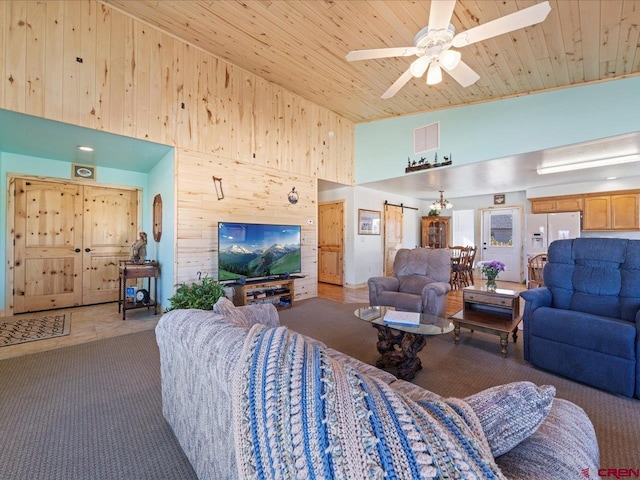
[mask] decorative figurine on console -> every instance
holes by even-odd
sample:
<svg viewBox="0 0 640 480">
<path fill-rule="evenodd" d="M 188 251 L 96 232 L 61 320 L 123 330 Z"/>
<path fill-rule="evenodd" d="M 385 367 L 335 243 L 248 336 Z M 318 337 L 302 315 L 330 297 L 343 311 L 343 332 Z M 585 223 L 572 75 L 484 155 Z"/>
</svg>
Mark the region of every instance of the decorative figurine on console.
<svg viewBox="0 0 640 480">
<path fill-rule="evenodd" d="M 146 255 L 147 235 L 145 232 L 139 232 L 139 237 L 137 241 L 131 245 L 131 263 L 140 264 L 144 264 Z"/>
</svg>

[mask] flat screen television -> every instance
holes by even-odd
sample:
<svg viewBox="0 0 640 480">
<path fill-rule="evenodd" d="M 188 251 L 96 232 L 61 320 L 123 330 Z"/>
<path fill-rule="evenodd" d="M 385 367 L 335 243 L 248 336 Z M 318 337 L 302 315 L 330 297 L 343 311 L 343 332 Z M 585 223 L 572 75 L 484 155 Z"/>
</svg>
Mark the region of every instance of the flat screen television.
<svg viewBox="0 0 640 480">
<path fill-rule="evenodd" d="M 234 280 L 244 275 L 247 279 L 258 278 L 265 278 L 287 274 L 301 273 L 301 227 L 292 225 L 259 224 L 245 223 L 219 222 L 218 227 L 218 281 Z"/>
</svg>

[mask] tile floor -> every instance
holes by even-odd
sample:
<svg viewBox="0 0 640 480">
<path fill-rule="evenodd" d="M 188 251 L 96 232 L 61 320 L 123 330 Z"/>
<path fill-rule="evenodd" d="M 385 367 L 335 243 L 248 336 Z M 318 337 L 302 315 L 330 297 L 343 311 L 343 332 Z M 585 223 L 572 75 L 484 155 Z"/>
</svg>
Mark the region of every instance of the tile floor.
<svg viewBox="0 0 640 480">
<path fill-rule="evenodd" d="M 4 359 L 47 350 L 88 342 L 104 338 L 108 338 L 155 328 L 160 315 L 154 315 L 153 309 L 140 308 L 127 311 L 126 320 L 122 321 L 122 313 L 118 313 L 118 306 L 117 302 L 98 305 L 61 309 L 44 312 L 35 312 L 17 315 L 11 319 L 40 317 L 48 314 L 71 313 L 71 329 L 69 335 L 50 339 L 45 339 L 14 345 L 0 347 L 0 359 Z"/>
</svg>

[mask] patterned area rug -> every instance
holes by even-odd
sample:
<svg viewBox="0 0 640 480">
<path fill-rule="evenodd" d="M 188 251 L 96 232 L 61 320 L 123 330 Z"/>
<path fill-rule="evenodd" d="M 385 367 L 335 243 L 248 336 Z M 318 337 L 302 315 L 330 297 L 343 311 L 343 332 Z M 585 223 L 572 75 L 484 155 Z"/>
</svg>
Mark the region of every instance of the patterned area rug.
<svg viewBox="0 0 640 480">
<path fill-rule="evenodd" d="M 18 344 L 33 341 L 46 339 L 69 335 L 70 331 L 71 314 L 60 314 L 34 318 L 15 319 L 11 318 L 0 318 L 0 347 Z"/>
</svg>

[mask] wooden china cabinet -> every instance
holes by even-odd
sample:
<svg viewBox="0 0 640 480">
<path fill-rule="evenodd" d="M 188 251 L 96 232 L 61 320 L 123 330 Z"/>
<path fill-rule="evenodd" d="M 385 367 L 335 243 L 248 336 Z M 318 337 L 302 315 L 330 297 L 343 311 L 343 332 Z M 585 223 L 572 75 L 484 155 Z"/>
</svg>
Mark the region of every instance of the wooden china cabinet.
<svg viewBox="0 0 640 480">
<path fill-rule="evenodd" d="M 421 232 L 421 247 L 440 248 L 447 248 L 449 244 L 450 217 L 432 216 L 422 217 Z"/>
</svg>

